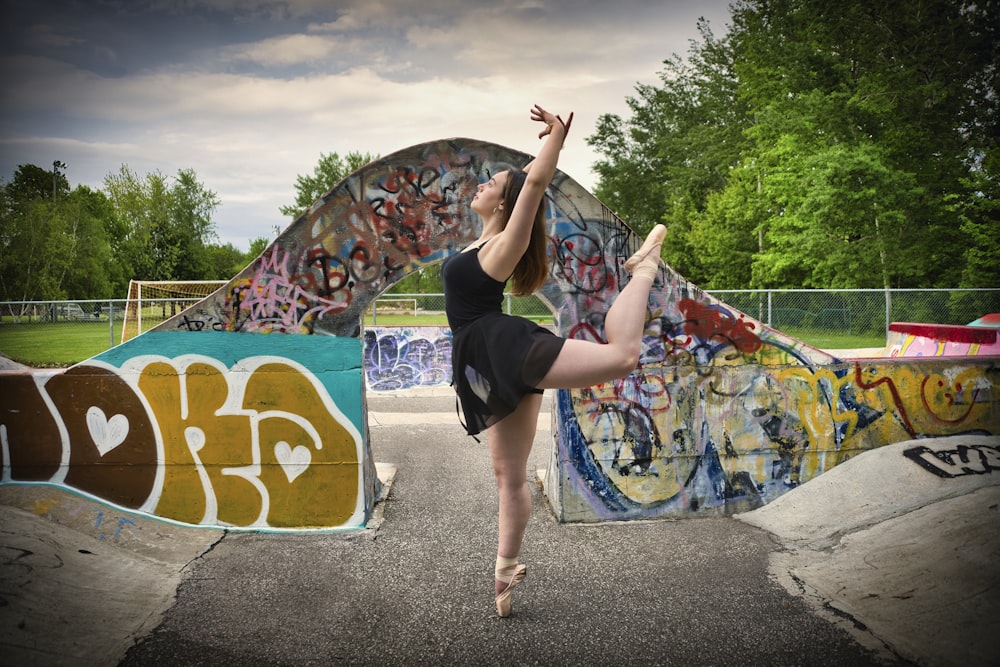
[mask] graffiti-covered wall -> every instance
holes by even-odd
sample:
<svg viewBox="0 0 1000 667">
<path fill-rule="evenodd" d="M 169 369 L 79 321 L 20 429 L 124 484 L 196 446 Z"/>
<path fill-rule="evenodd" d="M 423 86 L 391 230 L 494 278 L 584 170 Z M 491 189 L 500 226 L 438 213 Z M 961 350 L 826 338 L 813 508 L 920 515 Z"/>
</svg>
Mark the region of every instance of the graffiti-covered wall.
<svg viewBox="0 0 1000 667">
<path fill-rule="evenodd" d="M 452 337 L 450 328 L 443 326 L 416 326 L 412 327 L 369 327 L 364 330 L 364 369 L 368 388 L 373 391 L 383 391 L 449 385 L 452 377 L 451 362 L 451 349 Z"/>
<path fill-rule="evenodd" d="M 364 390 L 441 383 L 451 341 L 445 331 L 362 331 L 361 317 L 374 298 L 407 274 L 443 259 L 478 237 L 479 223 L 467 206 L 478 185 L 500 170 L 528 162 L 529 156 L 492 144 L 455 138 L 415 146 L 370 163 L 347 178 L 291 225 L 258 259 L 217 292 L 149 332 L 63 373 L 0 372 L 3 482 L 64 484 L 114 503 L 187 523 L 249 527 L 335 527 L 365 524 L 377 487 L 366 425 Z M 767 327 L 711 297 L 662 264 L 650 297 L 643 355 L 635 372 L 615 383 L 557 393 L 546 491 L 561 521 L 615 520 L 725 512 L 769 501 L 860 451 L 906 439 L 965 433 L 1000 433 L 1000 357 L 841 361 Z M 630 277 L 620 267 L 641 239 L 567 175 L 558 172 L 548 192 L 547 212 L 552 274 L 539 295 L 552 309 L 558 334 L 603 342 L 605 313 Z"/>
<path fill-rule="evenodd" d="M 191 524 L 255 528 L 331 528 L 364 526 L 379 490 L 367 432 L 361 316 L 373 299 L 402 277 L 439 260 L 478 236 L 478 222 L 466 207 L 481 180 L 510 164 L 523 164 L 528 157 L 489 143 L 460 140 L 423 144 L 382 159 L 350 175 L 284 231 L 259 258 L 217 292 L 149 332 L 64 372 L 0 371 L 0 483 L 42 483 L 64 485 L 116 505 Z M 373 340 L 374 388 L 439 382 L 450 338 L 441 332 L 422 342 L 410 334 L 404 350 L 390 351 L 397 338 L 384 334 Z"/>
<path fill-rule="evenodd" d="M 43 482 L 65 485 L 127 508 L 186 523 L 253 528 L 313 528 L 363 524 L 371 503 L 364 490 L 376 482 L 366 463 L 358 340 L 279 337 L 274 339 L 213 333 L 202 336 L 196 350 L 175 335 L 153 332 L 63 372 L 7 373 L 0 380 L 6 394 L 0 434 L 3 444 L 3 482 Z M 319 368 L 309 360 L 318 355 L 347 362 Z"/>
<path fill-rule="evenodd" d="M 982 326 L 961 326 L 898 322 L 890 324 L 886 344 L 887 357 L 922 357 L 989 356 L 1000 356 L 1000 339 L 997 328 Z"/>
<path fill-rule="evenodd" d="M 759 507 L 865 450 L 906 440 L 957 434 L 993 434 L 1000 433 L 998 359 L 926 360 L 919 361 L 878 359 L 820 364 L 780 364 L 740 363 L 740 358 L 719 359 L 717 365 L 689 366 L 669 353 L 647 357 L 642 370 L 622 381 L 576 391 L 560 391 L 554 421 L 557 434 L 546 486 L 559 518 L 564 521 L 601 521 L 740 512 Z"/>
<path fill-rule="evenodd" d="M 553 428 L 555 436 L 546 477 L 546 490 L 560 521 L 592 521 L 657 518 L 743 511 L 771 500 L 866 449 L 914 438 L 1000 431 L 1000 357 L 846 363 L 783 334 L 709 296 L 664 265 L 650 295 L 650 311 L 639 368 L 627 378 L 599 386 L 558 392 Z M 552 213 L 555 274 L 543 291 L 557 309 L 559 328 L 565 335 L 603 341 L 603 317 L 627 277 L 620 269 L 625 233 L 597 203 L 571 185 L 564 185 L 554 200 L 557 209 Z"/>
</svg>

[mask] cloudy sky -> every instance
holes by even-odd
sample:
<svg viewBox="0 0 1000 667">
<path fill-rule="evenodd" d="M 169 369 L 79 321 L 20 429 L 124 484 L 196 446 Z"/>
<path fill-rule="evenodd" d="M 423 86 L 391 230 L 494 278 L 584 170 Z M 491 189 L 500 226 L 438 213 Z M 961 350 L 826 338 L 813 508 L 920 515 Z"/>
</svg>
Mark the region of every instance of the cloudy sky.
<svg viewBox="0 0 1000 667">
<path fill-rule="evenodd" d="M 246 250 L 252 238 L 272 235 L 289 224 L 277 207 L 294 202 L 296 175 L 311 174 L 322 153 L 359 151 L 383 155 L 423 142 L 452 137 L 473 137 L 532 153 L 539 147 L 529 110 L 534 103 L 577 118 L 559 167 L 589 189 L 596 181 L 590 168 L 597 157 L 585 143 L 601 113 L 628 114 L 626 102 L 638 82 L 656 84 L 664 60 L 673 54 L 686 55 L 700 16 L 706 18 L 717 36 L 726 31 L 729 0 L 179 0 L 0 0 L 0 178 L 9 180 L 20 163 L 51 169 L 54 159 L 66 163 L 69 184 L 102 188 L 104 177 L 125 165 L 140 175 L 155 171 L 171 176 L 188 167 L 223 202 L 215 216 L 219 239 Z"/>
</svg>

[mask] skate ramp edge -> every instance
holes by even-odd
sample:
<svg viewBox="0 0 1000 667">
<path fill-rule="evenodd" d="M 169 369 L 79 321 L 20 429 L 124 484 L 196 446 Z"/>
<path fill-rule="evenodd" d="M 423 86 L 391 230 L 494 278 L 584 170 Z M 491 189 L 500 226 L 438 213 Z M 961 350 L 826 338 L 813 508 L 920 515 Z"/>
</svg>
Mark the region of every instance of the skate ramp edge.
<svg viewBox="0 0 1000 667">
<path fill-rule="evenodd" d="M 759 509 L 736 515 L 737 519 L 771 532 L 784 546 L 771 555 L 770 573 L 792 593 L 804 597 L 817 611 L 850 632 L 865 645 L 919 664 L 950 664 L 989 665 L 995 662 L 1000 613 L 1000 562 L 1000 436 L 953 436 L 900 442 L 864 453 Z"/>
</svg>

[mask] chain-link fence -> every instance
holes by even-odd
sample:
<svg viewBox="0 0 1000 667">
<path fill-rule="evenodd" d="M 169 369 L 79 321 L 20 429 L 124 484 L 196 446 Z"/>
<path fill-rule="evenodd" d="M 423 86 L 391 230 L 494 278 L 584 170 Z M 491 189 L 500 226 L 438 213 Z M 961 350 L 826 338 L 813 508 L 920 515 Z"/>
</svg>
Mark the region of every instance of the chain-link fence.
<svg viewBox="0 0 1000 667">
<path fill-rule="evenodd" d="M 66 366 L 94 356 L 125 340 L 152 328 L 200 299 L 196 298 L 172 298 L 168 299 L 145 299 L 141 301 L 121 299 L 62 301 L 24 301 L 0 302 L 0 353 L 16 361 L 35 367 Z"/>
<path fill-rule="evenodd" d="M 787 333 L 835 333 L 866 337 L 879 337 L 883 340 L 891 322 L 921 322 L 964 325 L 988 313 L 1000 312 L 1000 288 L 994 289 L 916 289 L 788 290 L 716 290 L 707 292 L 737 310 Z M 396 294 L 381 296 L 371 311 L 372 323 L 387 327 L 401 321 L 405 324 L 435 324 L 434 315 L 444 315 L 444 294 Z M 551 323 L 551 314 L 544 302 L 534 296 L 518 297 L 507 295 L 504 307 L 506 312 Z"/>
<path fill-rule="evenodd" d="M 921 322 L 941 324 L 965 325 L 988 313 L 1000 312 L 1000 289 L 847 289 L 841 290 L 760 290 L 710 291 L 712 295 L 731 306 L 775 328 L 785 331 L 827 331 L 834 330 L 857 335 L 885 335 L 891 322 Z"/>
<path fill-rule="evenodd" d="M 446 325 L 444 293 L 429 293 L 427 294 L 386 294 L 378 298 L 366 313 L 366 324 L 382 326 Z M 552 324 L 553 320 L 552 313 L 544 302 L 535 295 L 522 297 L 505 294 L 503 308 L 504 312 L 528 318 L 543 324 Z"/>
<path fill-rule="evenodd" d="M 988 313 L 1000 313 L 1000 288 L 994 289 L 721 290 L 708 292 L 733 308 L 812 345 L 823 348 L 877 347 L 884 345 L 890 322 L 924 322 L 942 324 L 966 324 Z M 15 360 L 36 367 L 69 365 L 96 355 L 124 340 L 146 331 L 195 302 L 198 298 L 174 298 L 166 299 L 143 299 L 141 304 L 126 300 L 0 302 L 0 352 Z M 366 326 L 446 326 L 443 293 L 427 294 L 386 294 L 378 298 L 365 314 Z M 540 298 L 505 296 L 504 311 L 533 319 L 544 325 L 553 323 L 550 310 Z"/>
</svg>

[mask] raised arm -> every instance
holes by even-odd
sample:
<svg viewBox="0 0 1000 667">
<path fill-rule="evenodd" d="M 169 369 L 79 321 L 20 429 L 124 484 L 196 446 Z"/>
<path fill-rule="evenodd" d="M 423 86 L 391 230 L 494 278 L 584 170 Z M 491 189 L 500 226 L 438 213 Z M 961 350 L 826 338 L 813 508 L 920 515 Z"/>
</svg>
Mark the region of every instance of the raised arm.
<svg viewBox="0 0 1000 667">
<path fill-rule="evenodd" d="M 480 262 L 487 273 L 498 279 L 503 279 L 510 275 L 528 246 L 535 215 L 556 170 L 559 153 L 562 147 L 573 118 L 572 113 L 565 122 L 557 115 L 535 105 L 531 112 L 532 120 L 546 124 L 537 136 L 546 140 L 537 156 L 522 169 L 527 175 L 505 228 L 497 236 L 496 240 L 484 248 L 480 255 Z"/>
<path fill-rule="evenodd" d="M 552 124 L 546 120 L 545 115 L 546 113 L 540 106 L 536 105 L 532 112 L 532 119 L 546 123 L 546 129 L 542 130 L 539 134 L 540 139 L 550 133 L 552 128 Z M 560 146 L 560 150 L 565 141 L 565 138 L 569 131 L 573 118 L 573 113 L 571 112 L 568 120 L 564 123 L 559 115 L 555 115 L 554 119 L 563 125 L 563 137 Z M 532 159 L 521 168 L 526 174 L 530 171 L 536 160 Z"/>
</svg>

